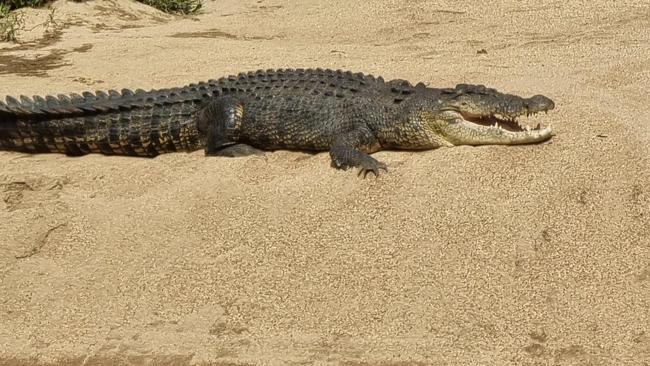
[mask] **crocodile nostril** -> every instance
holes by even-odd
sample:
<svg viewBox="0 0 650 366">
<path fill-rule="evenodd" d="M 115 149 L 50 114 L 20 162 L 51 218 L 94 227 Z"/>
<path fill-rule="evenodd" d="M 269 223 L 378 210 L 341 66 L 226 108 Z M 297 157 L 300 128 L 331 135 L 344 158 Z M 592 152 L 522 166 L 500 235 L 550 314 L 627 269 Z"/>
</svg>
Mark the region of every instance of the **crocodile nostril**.
<svg viewBox="0 0 650 366">
<path fill-rule="evenodd" d="M 535 112 L 554 109 L 555 105 L 551 99 L 546 97 L 542 95 L 535 95 L 527 100 L 527 106 L 531 112 Z"/>
</svg>

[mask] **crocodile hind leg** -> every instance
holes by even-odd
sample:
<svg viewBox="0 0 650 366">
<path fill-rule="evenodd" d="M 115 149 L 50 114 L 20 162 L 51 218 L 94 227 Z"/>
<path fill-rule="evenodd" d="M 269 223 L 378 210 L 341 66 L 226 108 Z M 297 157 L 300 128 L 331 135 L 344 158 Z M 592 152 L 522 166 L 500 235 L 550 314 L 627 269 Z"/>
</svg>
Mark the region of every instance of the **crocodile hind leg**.
<svg viewBox="0 0 650 366">
<path fill-rule="evenodd" d="M 239 143 L 240 144 L 231 145 L 212 152 L 208 155 L 214 156 L 227 157 L 243 157 L 253 155 L 262 155 L 265 153 L 263 150 L 257 149 L 247 144 Z"/>
<path fill-rule="evenodd" d="M 201 110 L 198 115 L 198 129 L 206 138 L 205 154 L 209 156 L 238 157 L 252 155 L 262 155 L 263 151 L 246 144 L 237 143 L 234 135 L 242 121 L 243 115 L 243 104 L 236 99 L 230 96 L 221 96 L 212 101 Z"/>
<path fill-rule="evenodd" d="M 365 178 L 370 171 L 377 176 L 379 175 L 379 170 L 387 171 L 387 165 L 378 161 L 368 154 L 379 150 L 381 147 L 372 132 L 366 128 L 361 128 L 344 134 L 336 139 L 330 149 L 331 165 L 336 168 L 346 170 L 351 167 L 355 167 L 359 168 L 359 174 Z"/>
</svg>

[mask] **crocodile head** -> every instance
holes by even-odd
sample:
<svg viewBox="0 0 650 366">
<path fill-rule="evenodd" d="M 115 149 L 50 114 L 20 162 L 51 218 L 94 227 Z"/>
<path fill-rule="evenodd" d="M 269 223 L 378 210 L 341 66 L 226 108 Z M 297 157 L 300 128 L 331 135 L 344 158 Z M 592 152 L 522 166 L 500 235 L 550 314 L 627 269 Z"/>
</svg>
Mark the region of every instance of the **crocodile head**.
<svg viewBox="0 0 650 366">
<path fill-rule="evenodd" d="M 478 85 L 459 84 L 453 89 L 444 89 L 421 100 L 428 106 L 421 105 L 418 117 L 425 127 L 430 138 L 439 144 L 448 146 L 461 145 L 475 145 L 498 144 L 508 145 L 534 143 L 548 140 L 552 135 L 551 127 L 544 127 L 539 124 L 533 128 L 519 122 L 519 118 L 523 116 L 527 117 L 542 112 L 546 112 L 554 108 L 554 101 L 540 94 L 529 98 L 524 98 L 514 95 L 501 93 L 493 89 Z"/>
</svg>

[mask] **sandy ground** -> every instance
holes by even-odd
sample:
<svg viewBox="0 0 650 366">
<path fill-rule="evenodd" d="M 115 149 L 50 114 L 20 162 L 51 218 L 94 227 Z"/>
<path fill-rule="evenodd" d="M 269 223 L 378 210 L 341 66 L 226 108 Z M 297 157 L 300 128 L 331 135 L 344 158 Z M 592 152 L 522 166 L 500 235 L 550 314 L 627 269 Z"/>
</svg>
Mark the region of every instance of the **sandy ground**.
<svg viewBox="0 0 650 366">
<path fill-rule="evenodd" d="M 48 19 L 48 10 L 26 10 L 27 26 L 36 28 L 22 35 L 23 44 L 0 44 L 0 95 L 40 94 L 116 88 L 154 88 L 180 85 L 252 69 L 284 67 L 322 67 L 350 69 L 442 87 L 464 82 L 482 83 L 520 95 L 544 94 L 556 100 L 557 109 L 544 118 L 558 134 L 549 144 L 514 147 L 461 147 L 417 153 L 381 152 L 376 155 L 390 165 L 390 172 L 377 179 L 360 180 L 354 173 L 331 170 L 328 155 L 279 151 L 249 158 L 205 158 L 201 152 L 161 156 L 153 160 L 99 156 L 73 157 L 0 152 L 0 365 L 243 365 L 247 364 L 392 365 L 649 365 L 650 361 L 650 107 L 650 4 L 642 1 L 363 1 L 206 1 L 204 13 L 190 18 L 171 17 L 134 2 L 120 1 L 55 2 L 54 23 L 46 35 L 38 24 Z"/>
</svg>

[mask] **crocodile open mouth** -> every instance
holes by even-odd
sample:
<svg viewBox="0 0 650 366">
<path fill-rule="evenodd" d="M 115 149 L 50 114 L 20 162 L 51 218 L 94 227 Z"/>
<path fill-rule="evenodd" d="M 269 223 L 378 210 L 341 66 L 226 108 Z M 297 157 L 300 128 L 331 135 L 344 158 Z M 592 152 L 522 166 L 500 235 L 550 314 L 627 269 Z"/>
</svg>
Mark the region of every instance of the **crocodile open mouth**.
<svg viewBox="0 0 650 366">
<path fill-rule="evenodd" d="M 501 129 L 510 132 L 525 132 L 530 131 L 543 130 L 547 128 L 540 123 L 537 123 L 534 127 L 530 127 L 528 123 L 523 123 L 519 117 L 508 117 L 496 114 L 486 116 L 478 115 L 474 115 L 467 113 L 460 112 L 463 119 L 468 122 L 484 127 L 491 127 Z M 523 116 L 530 120 L 531 124 L 535 124 L 534 117 L 537 113 L 533 113 Z"/>
</svg>

